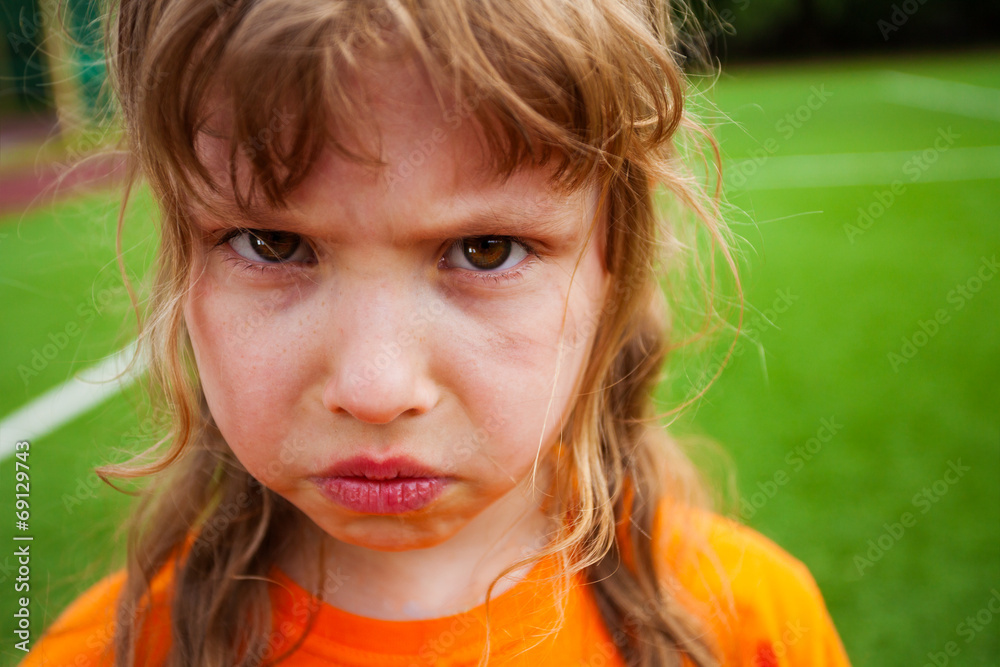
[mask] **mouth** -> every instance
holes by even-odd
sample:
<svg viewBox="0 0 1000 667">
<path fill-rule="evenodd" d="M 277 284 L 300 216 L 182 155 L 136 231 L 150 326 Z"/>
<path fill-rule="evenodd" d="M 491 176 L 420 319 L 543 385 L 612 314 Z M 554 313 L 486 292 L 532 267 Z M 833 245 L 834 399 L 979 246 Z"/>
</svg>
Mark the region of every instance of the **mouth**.
<svg viewBox="0 0 1000 667">
<path fill-rule="evenodd" d="M 411 459 L 399 457 L 378 461 L 368 457 L 356 457 L 338 463 L 321 475 L 313 478 L 320 492 L 328 499 L 352 511 L 365 514 L 390 515 L 416 511 L 429 505 L 441 495 L 450 481 L 447 477 Z"/>
</svg>

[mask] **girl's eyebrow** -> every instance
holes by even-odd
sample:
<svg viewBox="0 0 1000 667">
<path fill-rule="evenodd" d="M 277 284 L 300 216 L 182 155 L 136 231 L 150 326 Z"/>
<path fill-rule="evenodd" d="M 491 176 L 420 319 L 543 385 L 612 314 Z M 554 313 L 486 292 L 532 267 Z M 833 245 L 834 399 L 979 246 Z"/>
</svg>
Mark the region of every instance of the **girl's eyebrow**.
<svg viewBox="0 0 1000 667">
<path fill-rule="evenodd" d="M 204 216 L 209 220 L 233 224 L 246 228 L 279 229 L 295 226 L 296 222 L 294 215 L 286 211 L 259 208 L 259 207 L 242 210 L 230 201 L 219 205 L 220 216 Z"/>
<path fill-rule="evenodd" d="M 496 201 L 454 200 L 429 218 L 393 221 L 390 232 L 393 243 L 405 244 L 488 235 L 522 237 L 532 240 L 541 247 L 550 249 L 560 246 L 572 236 L 586 232 L 590 222 L 578 205 L 565 205 L 565 200 L 553 195 L 531 199 L 506 198 Z M 266 229 L 289 232 L 319 238 L 338 236 L 337 226 L 332 228 L 318 221 L 311 220 L 303 211 L 267 208 L 258 206 L 240 210 L 232 200 L 217 202 L 219 215 L 195 215 L 196 220 L 206 227 L 238 227 L 246 229 Z"/>
<path fill-rule="evenodd" d="M 552 207 L 532 208 L 516 205 L 509 208 L 496 208 L 490 207 L 461 214 L 453 221 L 447 221 L 415 232 L 414 236 L 425 236 L 433 238 L 446 237 L 460 237 L 486 233 L 500 235 L 525 236 L 549 236 L 557 234 L 564 234 L 568 231 L 567 214 Z"/>
<path fill-rule="evenodd" d="M 402 243 L 479 235 L 539 236 L 543 238 L 566 234 L 580 229 L 580 225 L 570 225 L 568 220 L 577 218 L 549 202 L 543 203 L 514 201 L 497 205 L 458 211 L 440 216 L 440 222 L 394 226 L 394 240 Z M 280 230 L 315 236 L 322 236 L 311 223 L 300 215 L 289 211 L 253 208 L 244 212 L 233 206 L 226 206 L 224 215 L 227 221 L 242 227 Z M 578 209 L 572 207 L 572 212 L 576 214 Z"/>
</svg>

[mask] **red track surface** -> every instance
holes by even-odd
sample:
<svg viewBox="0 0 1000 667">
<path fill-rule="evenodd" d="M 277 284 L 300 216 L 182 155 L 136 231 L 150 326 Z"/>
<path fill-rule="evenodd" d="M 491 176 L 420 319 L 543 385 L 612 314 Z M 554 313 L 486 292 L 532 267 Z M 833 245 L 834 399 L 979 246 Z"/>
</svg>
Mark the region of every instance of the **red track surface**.
<svg viewBox="0 0 1000 667">
<path fill-rule="evenodd" d="M 31 159 L 40 152 L 43 144 L 56 135 L 55 119 L 47 117 L 0 118 L 0 151 L 13 151 L 23 157 L 18 163 L 0 171 L 0 215 L 26 211 L 35 206 L 52 202 L 83 191 L 106 187 L 112 184 L 124 174 L 120 161 L 107 156 L 82 159 L 78 157 L 44 161 Z"/>
</svg>

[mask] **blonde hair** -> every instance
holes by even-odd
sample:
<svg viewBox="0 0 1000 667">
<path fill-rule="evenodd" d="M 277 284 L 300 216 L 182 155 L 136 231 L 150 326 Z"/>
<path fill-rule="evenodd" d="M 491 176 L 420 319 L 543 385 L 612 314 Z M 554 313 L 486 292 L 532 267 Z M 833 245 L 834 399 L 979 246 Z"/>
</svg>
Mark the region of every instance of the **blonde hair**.
<svg viewBox="0 0 1000 667">
<path fill-rule="evenodd" d="M 150 393 L 172 418 L 167 436 L 126 465 L 104 467 L 103 474 L 121 478 L 154 476 L 137 510 L 115 640 L 116 665 L 135 665 L 153 576 L 178 555 L 173 581 L 170 665 L 257 665 L 274 661 L 267 577 L 286 533 L 304 518 L 290 503 L 253 480 L 229 449 L 214 423 L 201 391 L 182 314 L 194 244 L 188 202 L 202 199 L 204 188 L 232 187 L 241 207 L 261 195 L 269 206 L 280 207 L 326 146 L 348 160 L 377 164 L 330 134 L 356 131 L 363 114 L 347 82 L 370 55 L 415 56 L 428 73 L 441 100 L 477 100 L 472 115 L 482 129 L 496 173 L 504 179 L 523 165 L 554 165 L 553 184 L 571 191 L 596 178 L 607 210 L 606 264 L 613 281 L 576 399 L 562 428 L 552 488 L 552 514 L 563 519 L 557 538 L 540 553 L 509 567 L 505 574 L 542 555 L 558 555 L 566 579 L 583 572 L 619 650 L 630 665 L 680 665 L 684 656 L 700 667 L 718 664 L 717 651 L 701 619 L 680 601 L 657 566 L 654 538 L 666 520 L 682 522 L 683 511 L 660 516 L 665 498 L 681 508 L 705 504 L 705 490 L 692 463 L 656 423 L 651 396 L 665 361 L 677 346 L 659 280 L 666 259 L 677 265 L 696 249 L 679 217 L 670 227 L 657 212 L 653 194 L 661 184 L 684 205 L 736 273 L 716 203 L 686 164 L 678 132 L 700 130 L 684 111 L 686 81 L 675 49 L 693 50 L 679 25 L 690 13 L 656 0 L 322 0 L 119 0 L 108 13 L 108 60 L 124 127 L 129 176 L 123 211 L 133 186 L 145 176 L 161 209 L 161 234 L 157 270 L 139 341 L 148 358 Z M 246 193 L 238 191 L 234 166 L 228 184 L 214 183 L 194 149 L 209 95 L 221 81 L 232 109 L 230 164 L 241 154 L 253 175 Z M 274 127 L 276 109 L 309 109 Z"/>
</svg>

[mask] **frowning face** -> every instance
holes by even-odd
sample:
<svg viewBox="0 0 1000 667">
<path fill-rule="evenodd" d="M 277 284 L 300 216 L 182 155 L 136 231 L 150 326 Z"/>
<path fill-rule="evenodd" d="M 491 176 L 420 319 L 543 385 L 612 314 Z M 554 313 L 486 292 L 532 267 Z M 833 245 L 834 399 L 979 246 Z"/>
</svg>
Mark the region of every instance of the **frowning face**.
<svg viewBox="0 0 1000 667">
<path fill-rule="evenodd" d="M 235 455 L 261 483 L 285 497 L 335 540 L 387 552 L 436 546 L 460 532 L 538 510 L 540 497 L 532 494 L 532 467 L 555 442 L 587 359 L 606 291 L 607 272 L 603 262 L 603 222 L 595 186 L 568 197 L 551 190 L 544 172 L 525 168 L 504 184 L 480 175 L 483 158 L 474 122 L 451 107 L 442 110 L 417 67 L 396 64 L 365 85 L 387 166 L 378 172 L 326 153 L 283 211 L 261 211 L 252 220 L 197 216 L 199 242 L 184 312 L 204 390 L 214 418 Z M 225 183 L 225 146 L 206 138 L 200 148 Z"/>
</svg>

